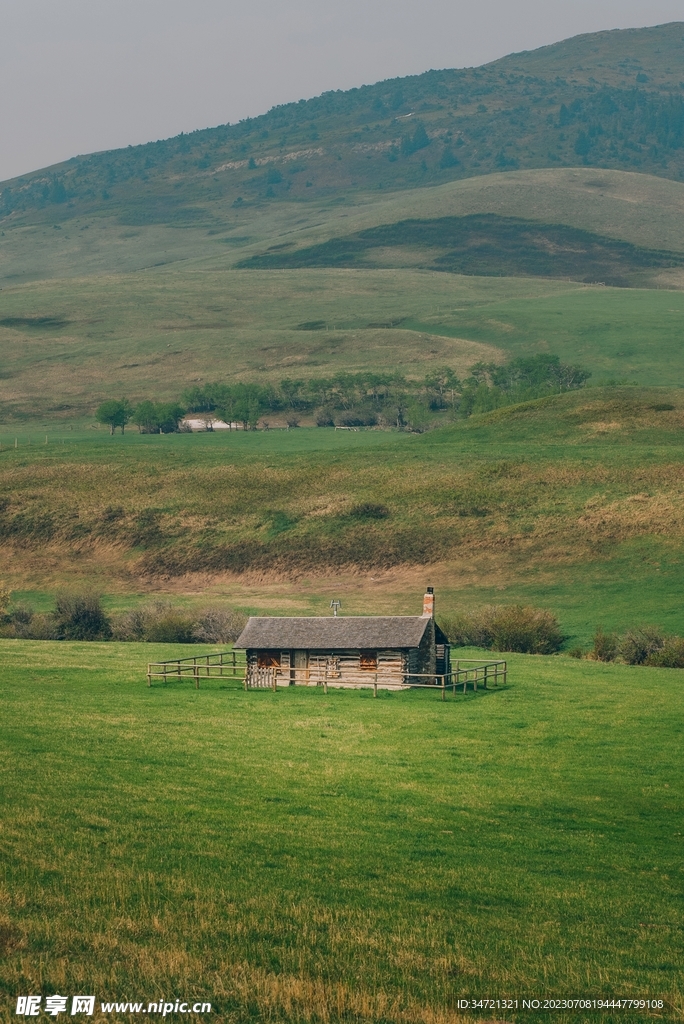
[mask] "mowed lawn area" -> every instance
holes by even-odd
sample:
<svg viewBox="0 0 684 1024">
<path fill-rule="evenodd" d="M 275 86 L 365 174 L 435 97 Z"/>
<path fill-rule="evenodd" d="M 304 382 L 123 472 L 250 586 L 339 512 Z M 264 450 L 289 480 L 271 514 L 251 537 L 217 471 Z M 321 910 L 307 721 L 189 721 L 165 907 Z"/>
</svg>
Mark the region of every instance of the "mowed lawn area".
<svg viewBox="0 0 684 1024">
<path fill-rule="evenodd" d="M 507 689 L 441 700 L 429 693 L 340 692 L 300 689 L 246 693 L 213 680 L 197 692 L 189 683 L 145 687 L 145 662 L 202 650 L 150 645 L 0 641 L 2 705 L 2 802 L 0 916 L 2 1020 L 15 1019 L 13 998 L 24 993 L 95 993 L 99 1000 L 208 999 L 218 1020 L 430 1022 L 612 1019 L 590 1012 L 458 1011 L 459 998 L 629 997 L 667 1000 L 657 1019 L 682 1019 L 682 735 L 684 688 L 681 672 L 512 655 Z M 646 1011 L 623 1011 L 620 1021 L 652 1020 Z"/>
</svg>

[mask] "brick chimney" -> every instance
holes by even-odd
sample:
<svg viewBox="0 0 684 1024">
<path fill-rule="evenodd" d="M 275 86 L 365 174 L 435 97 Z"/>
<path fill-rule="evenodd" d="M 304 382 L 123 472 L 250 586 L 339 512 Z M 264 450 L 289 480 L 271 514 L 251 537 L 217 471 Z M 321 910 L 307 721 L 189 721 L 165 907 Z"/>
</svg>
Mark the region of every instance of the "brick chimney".
<svg viewBox="0 0 684 1024">
<path fill-rule="evenodd" d="M 435 605 L 434 588 L 430 587 L 427 587 L 423 600 L 423 608 L 422 615 L 423 617 L 434 618 Z"/>
</svg>

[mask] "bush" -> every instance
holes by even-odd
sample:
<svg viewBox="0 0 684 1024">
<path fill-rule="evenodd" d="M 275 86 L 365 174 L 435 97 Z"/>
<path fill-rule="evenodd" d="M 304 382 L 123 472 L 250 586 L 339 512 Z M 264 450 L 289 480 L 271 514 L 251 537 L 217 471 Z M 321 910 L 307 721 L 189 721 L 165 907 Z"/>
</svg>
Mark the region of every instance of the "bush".
<svg viewBox="0 0 684 1024">
<path fill-rule="evenodd" d="M 364 426 L 376 426 L 378 421 L 377 413 L 371 409 L 364 407 L 358 407 L 339 413 L 336 418 L 336 425 L 341 426 L 355 427 Z"/>
<path fill-rule="evenodd" d="M 627 664 L 636 665 L 645 664 L 650 657 L 656 654 L 665 646 L 666 638 L 662 631 L 657 627 L 646 626 L 628 631 L 620 637 L 617 645 L 619 655 Z"/>
<path fill-rule="evenodd" d="M 58 596 L 54 616 L 54 621 L 57 638 L 67 640 L 106 640 L 111 638 L 112 632 L 111 625 L 101 605 L 99 596 L 91 592 L 73 594 L 63 593 Z"/>
<path fill-rule="evenodd" d="M 164 643 L 194 643 L 193 630 L 194 625 L 192 619 L 178 611 L 170 610 L 166 613 L 152 620 L 148 625 L 146 639 L 151 642 Z"/>
<path fill-rule="evenodd" d="M 618 651 L 618 638 L 613 634 L 606 634 L 600 626 L 594 635 L 593 648 L 593 653 L 596 660 L 603 662 L 609 662 L 614 660 Z"/>
<path fill-rule="evenodd" d="M 668 668 L 684 668 L 684 639 L 676 636 L 670 636 L 665 638 L 663 645 L 659 650 L 649 655 L 644 663 L 649 666 L 663 667 Z"/>
<path fill-rule="evenodd" d="M 239 636 L 247 621 L 247 617 L 242 613 L 227 609 L 213 607 L 205 610 L 200 614 L 194 625 L 192 633 L 194 641 L 202 643 L 225 643 L 234 642 Z"/>
<path fill-rule="evenodd" d="M 503 652 L 514 652 L 540 654 L 556 653 L 562 646 L 564 638 L 556 617 L 548 611 L 527 606 L 513 605 L 509 606 L 488 606 L 454 618 L 441 620 L 441 625 L 450 641 L 457 646 L 476 646 Z"/>
<path fill-rule="evenodd" d="M 117 617 L 112 622 L 113 639 L 117 641 L 131 642 L 136 641 L 145 641 L 147 638 L 146 632 L 147 628 L 147 613 L 146 609 L 138 608 Z"/>
<path fill-rule="evenodd" d="M 134 609 L 117 618 L 113 625 L 113 638 L 122 641 L 143 641 L 167 643 L 193 643 L 192 631 L 194 624 L 191 618 L 177 610 L 168 602 L 158 601 L 152 604 Z"/>
<path fill-rule="evenodd" d="M 54 613 L 36 614 L 28 605 L 17 605 L 12 608 L 2 617 L 0 627 L 0 637 L 11 639 L 46 640 L 55 640 L 60 638 L 56 620 Z"/>
<path fill-rule="evenodd" d="M 175 643 L 228 643 L 236 640 L 246 622 L 246 616 L 231 609 L 216 607 L 207 608 L 195 616 L 176 609 L 168 602 L 160 601 L 134 609 L 118 617 L 113 624 L 113 639 L 121 641 L 141 641 Z"/>
<path fill-rule="evenodd" d="M 335 425 L 333 415 L 330 409 L 326 408 L 322 408 L 317 411 L 315 418 L 316 427 L 329 427 Z"/>
<path fill-rule="evenodd" d="M 12 624 L 19 625 L 28 625 L 32 620 L 34 613 L 32 609 L 26 605 L 17 605 L 8 611 L 7 617 Z"/>
<path fill-rule="evenodd" d="M 15 625 L 15 636 L 20 639 L 41 640 L 54 640 L 65 639 L 60 634 L 57 622 L 54 614 L 46 613 L 48 614 L 34 614 L 31 619 L 30 623 L 24 625 L 20 624 Z M 104 637 L 97 637 L 93 639 L 107 639 Z"/>
</svg>

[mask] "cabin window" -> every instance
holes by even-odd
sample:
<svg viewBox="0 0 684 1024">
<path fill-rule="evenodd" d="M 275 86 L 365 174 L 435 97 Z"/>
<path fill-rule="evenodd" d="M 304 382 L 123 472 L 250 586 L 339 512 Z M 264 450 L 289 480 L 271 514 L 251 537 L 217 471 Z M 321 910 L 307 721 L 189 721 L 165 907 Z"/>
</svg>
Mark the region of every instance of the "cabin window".
<svg viewBox="0 0 684 1024">
<path fill-rule="evenodd" d="M 265 668 L 280 667 L 281 663 L 281 656 L 280 652 L 268 651 L 261 651 L 257 653 L 257 668 Z"/>
<path fill-rule="evenodd" d="M 360 669 L 364 671 L 376 671 L 378 666 L 377 651 L 360 651 Z"/>
</svg>

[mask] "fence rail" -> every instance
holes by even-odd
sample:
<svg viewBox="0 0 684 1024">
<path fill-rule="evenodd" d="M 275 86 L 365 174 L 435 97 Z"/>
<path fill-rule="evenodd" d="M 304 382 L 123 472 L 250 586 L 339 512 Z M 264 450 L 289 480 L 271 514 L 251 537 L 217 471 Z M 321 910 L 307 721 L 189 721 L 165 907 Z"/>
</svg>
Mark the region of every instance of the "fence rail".
<svg viewBox="0 0 684 1024">
<path fill-rule="evenodd" d="M 464 695 L 470 685 L 474 691 L 507 684 L 507 664 L 505 660 L 487 661 L 479 661 L 468 659 L 460 659 L 455 662 L 455 667 L 448 673 L 443 674 L 378 671 L 363 673 L 367 678 L 361 678 L 361 672 L 353 679 L 346 680 L 337 676 L 329 676 L 326 672 L 310 681 L 309 685 L 323 686 L 325 694 L 329 687 L 355 689 L 372 687 L 377 698 L 378 688 L 411 689 L 422 688 L 440 692 L 443 701 L 448 691 L 455 695 L 460 686 Z"/>
<path fill-rule="evenodd" d="M 422 688 L 440 692 L 442 701 L 450 691 L 454 696 L 460 687 L 465 695 L 469 686 L 474 691 L 507 684 L 507 664 L 505 660 L 480 661 L 469 659 L 457 659 L 448 673 L 436 674 L 383 671 L 360 672 L 352 679 L 341 678 L 337 672 L 329 675 L 327 669 L 320 673 L 309 676 L 307 685 L 322 686 L 326 695 L 329 687 L 345 689 L 372 688 L 376 697 L 379 688 L 411 689 Z M 292 675 L 298 669 L 248 666 L 244 657 L 238 657 L 235 651 L 224 651 L 204 655 L 147 664 L 147 684 L 151 687 L 153 679 L 161 679 L 163 683 L 192 679 L 199 690 L 201 679 L 217 678 L 236 681 L 247 689 L 264 689 L 277 690 L 279 684 L 287 686 L 292 682 Z"/>
<path fill-rule="evenodd" d="M 151 687 L 153 679 L 161 679 L 165 684 L 173 679 L 177 681 L 186 678 L 192 678 L 196 688 L 200 689 L 200 679 L 213 678 L 235 679 L 242 682 L 245 676 L 246 663 L 244 658 L 238 658 L 235 651 L 223 651 L 207 655 L 203 655 L 148 664 L 147 669 L 147 685 Z"/>
</svg>

